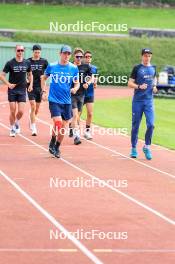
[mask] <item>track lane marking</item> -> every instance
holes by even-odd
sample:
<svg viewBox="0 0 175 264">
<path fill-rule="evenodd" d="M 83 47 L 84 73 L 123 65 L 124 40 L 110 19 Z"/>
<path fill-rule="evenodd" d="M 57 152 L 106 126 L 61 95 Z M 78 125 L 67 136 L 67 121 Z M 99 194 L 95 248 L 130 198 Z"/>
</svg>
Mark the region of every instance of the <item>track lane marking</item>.
<svg viewBox="0 0 175 264">
<path fill-rule="evenodd" d="M 90 140 L 86 140 L 86 139 L 81 137 L 81 139 L 89 143 L 90 144 L 96 145 L 96 146 L 105 150 L 109 151 L 114 154 L 117 155 L 121 156 L 123 159 L 127 159 L 131 161 L 135 162 L 148 168 L 165 175 L 170 177 L 174 179 L 175 179 L 175 175 L 172 174 L 164 171 L 152 166 L 140 161 L 136 159 L 130 158 L 130 157 L 123 154 L 117 151 L 103 145 Z M 37 119 L 39 122 L 48 126 L 49 126 L 52 125 L 47 122 L 41 119 L 37 118 Z"/>
<path fill-rule="evenodd" d="M 156 210 L 141 202 L 129 195 L 115 188 L 106 182 L 107 181 L 102 180 L 95 176 L 82 169 L 76 165 L 64 159 L 65 158 L 60 158 L 59 160 L 63 161 L 65 163 L 75 169 L 79 171 L 85 175 L 90 177 L 90 178 L 94 180 L 94 179 L 108 188 L 124 197 L 128 200 L 138 205 L 148 211 L 162 219 L 168 223 L 172 225 L 175 225 L 175 220 L 172 219 L 168 217 Z M 21 134 L 19 134 L 20 137 L 33 144 L 37 147 L 47 152 L 48 152 L 48 150 L 42 146 L 30 139 L 26 137 Z M 9 130 L 9 127 L 0 122 L 0 126 L 4 127 L 4 128 Z M 58 161 L 58 159 L 56 160 Z"/>
<path fill-rule="evenodd" d="M 3 178 L 9 183 L 31 204 L 56 227 L 66 235 L 67 237 L 76 247 L 80 249 L 80 251 L 94 263 L 97 264 L 102 264 L 104 263 L 100 260 L 86 247 L 78 240 L 60 223 L 45 209 L 40 205 L 26 192 L 15 182 L 6 174 L 1 170 L 0 169 L 0 174 L 2 178 Z"/>
</svg>

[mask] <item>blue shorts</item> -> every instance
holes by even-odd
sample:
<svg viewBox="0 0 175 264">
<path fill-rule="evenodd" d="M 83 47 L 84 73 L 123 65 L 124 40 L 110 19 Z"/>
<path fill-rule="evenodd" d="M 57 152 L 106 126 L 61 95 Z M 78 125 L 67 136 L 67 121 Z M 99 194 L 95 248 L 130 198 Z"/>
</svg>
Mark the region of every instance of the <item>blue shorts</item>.
<svg viewBox="0 0 175 264">
<path fill-rule="evenodd" d="M 51 118 L 61 116 L 63 120 L 69 120 L 71 119 L 73 115 L 72 114 L 72 108 L 71 104 L 61 104 L 53 102 L 49 102 L 49 107 L 51 115 Z"/>
</svg>

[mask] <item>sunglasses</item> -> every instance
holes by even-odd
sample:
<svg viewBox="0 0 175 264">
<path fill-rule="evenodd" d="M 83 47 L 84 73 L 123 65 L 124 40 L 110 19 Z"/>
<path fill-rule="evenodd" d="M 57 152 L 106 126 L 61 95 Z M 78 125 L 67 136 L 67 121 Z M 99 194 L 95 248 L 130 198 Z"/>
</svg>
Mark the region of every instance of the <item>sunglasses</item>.
<svg viewBox="0 0 175 264">
<path fill-rule="evenodd" d="M 24 49 L 18 49 L 17 52 L 24 52 Z"/>
<path fill-rule="evenodd" d="M 67 52 L 63 52 L 63 54 L 71 55 L 71 53 L 66 51 Z"/>
<path fill-rule="evenodd" d="M 77 59 L 79 59 L 83 58 L 83 56 L 76 56 Z"/>
<path fill-rule="evenodd" d="M 84 57 L 86 58 L 92 58 L 92 56 L 91 55 L 87 55 L 87 56 Z"/>
</svg>

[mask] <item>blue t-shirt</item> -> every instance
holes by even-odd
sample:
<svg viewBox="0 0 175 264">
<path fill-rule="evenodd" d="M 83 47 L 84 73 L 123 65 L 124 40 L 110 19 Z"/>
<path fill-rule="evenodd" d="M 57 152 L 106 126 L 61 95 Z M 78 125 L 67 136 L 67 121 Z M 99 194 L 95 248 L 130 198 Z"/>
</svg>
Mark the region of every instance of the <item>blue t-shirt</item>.
<svg viewBox="0 0 175 264">
<path fill-rule="evenodd" d="M 88 88 L 89 89 L 85 90 L 85 97 L 93 97 L 94 95 L 94 85 L 95 84 L 91 83 Z M 95 75 L 95 73 L 96 75 L 98 71 L 96 66 L 90 64 L 91 69 L 91 73 Z"/>
<path fill-rule="evenodd" d="M 130 78 L 134 79 L 136 84 L 141 85 L 144 83 L 148 85 L 146 90 L 139 89 L 135 89 L 134 94 L 133 100 L 136 101 L 152 100 L 153 98 L 153 93 L 154 79 L 156 76 L 156 66 L 151 66 L 153 65 L 147 66 L 142 65 L 144 64 L 139 64 L 134 67 L 130 76 Z"/>
<path fill-rule="evenodd" d="M 51 102 L 53 102 L 61 104 L 71 104 L 71 91 L 70 93 L 71 86 L 73 81 L 75 81 L 79 80 L 79 74 L 78 67 L 73 64 L 70 62 L 66 65 L 62 65 L 57 62 L 48 65 L 45 71 L 45 75 L 50 77 L 51 78 L 50 82 L 50 86 L 48 100 Z"/>
</svg>

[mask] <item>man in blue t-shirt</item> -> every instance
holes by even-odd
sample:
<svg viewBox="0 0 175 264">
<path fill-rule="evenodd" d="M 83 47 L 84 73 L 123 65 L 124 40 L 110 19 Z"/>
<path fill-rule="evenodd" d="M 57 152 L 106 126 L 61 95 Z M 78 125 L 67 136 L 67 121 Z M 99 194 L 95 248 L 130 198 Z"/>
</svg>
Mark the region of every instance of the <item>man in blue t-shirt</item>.
<svg viewBox="0 0 175 264">
<path fill-rule="evenodd" d="M 132 122 L 131 141 L 132 147 L 130 156 L 133 158 L 137 158 L 138 155 L 136 147 L 137 145 L 139 128 L 143 113 L 145 114 L 146 120 L 147 129 L 145 135 L 145 144 L 143 148 L 143 151 L 145 155 L 146 159 L 151 160 L 152 158 L 152 154 L 150 148 L 154 127 L 154 111 L 153 96 L 153 92 L 157 92 L 156 83 L 156 67 L 151 65 L 152 51 L 147 48 L 141 50 L 142 62 L 134 67 L 131 74 L 128 84 L 129 87 L 134 89 L 134 94 L 132 104 Z"/>
<path fill-rule="evenodd" d="M 89 85 L 87 90 L 85 90 L 85 96 L 84 103 L 86 106 L 87 113 L 86 126 L 86 131 L 85 129 L 84 137 L 88 140 L 92 139 L 91 128 L 92 121 L 93 115 L 94 97 L 94 89 L 98 88 L 97 87 L 97 75 L 98 71 L 96 66 L 91 64 L 92 60 L 92 52 L 87 50 L 84 54 L 85 59 L 85 63 L 89 64 L 90 68 L 91 66 L 92 78 L 92 83 Z"/>
<path fill-rule="evenodd" d="M 60 157 L 60 152 L 59 148 L 64 136 L 65 127 L 66 127 L 69 121 L 72 117 L 71 94 L 75 94 L 79 88 L 79 74 L 78 67 L 73 64 L 69 62 L 71 55 L 72 51 L 70 47 L 65 45 L 61 48 L 60 55 L 60 61 L 55 63 L 49 64 L 46 69 L 44 74 L 41 79 L 41 85 L 43 93 L 43 100 L 46 96 L 46 81 L 49 76 L 50 78 L 50 86 L 48 99 L 49 103 L 49 107 L 51 115 L 54 125 L 52 133 L 52 137 L 49 146 L 49 150 L 51 154 L 58 158 Z M 73 88 L 71 88 L 73 82 L 74 84 Z"/>
</svg>

